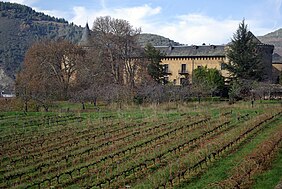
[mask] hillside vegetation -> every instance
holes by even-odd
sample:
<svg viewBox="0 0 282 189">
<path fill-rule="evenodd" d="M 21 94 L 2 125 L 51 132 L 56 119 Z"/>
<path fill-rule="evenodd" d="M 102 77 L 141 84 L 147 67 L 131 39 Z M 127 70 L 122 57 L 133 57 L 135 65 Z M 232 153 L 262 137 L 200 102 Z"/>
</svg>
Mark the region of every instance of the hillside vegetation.
<svg viewBox="0 0 282 189">
<path fill-rule="evenodd" d="M 153 34 L 149 34 L 146 33 L 139 35 L 138 39 L 138 43 L 142 46 L 146 46 L 147 43 L 151 43 L 154 46 L 170 46 L 168 45 L 176 46 L 180 46 L 181 44 L 170 39 L 159 35 Z"/>
<path fill-rule="evenodd" d="M 74 42 L 78 42 L 81 37 L 82 28 L 69 23 L 63 19 L 60 19 L 48 16 L 42 13 L 39 13 L 33 10 L 29 7 L 17 4 L 0 2 L 0 69 L 4 71 L 3 75 L 6 77 L 15 78 L 15 74 L 20 67 L 21 63 L 23 62 L 25 53 L 30 45 L 34 42 L 38 40 L 45 39 L 58 39 L 60 38 L 69 40 Z M 7 85 L 2 79 L 0 83 L 0 88 Z"/>
</svg>

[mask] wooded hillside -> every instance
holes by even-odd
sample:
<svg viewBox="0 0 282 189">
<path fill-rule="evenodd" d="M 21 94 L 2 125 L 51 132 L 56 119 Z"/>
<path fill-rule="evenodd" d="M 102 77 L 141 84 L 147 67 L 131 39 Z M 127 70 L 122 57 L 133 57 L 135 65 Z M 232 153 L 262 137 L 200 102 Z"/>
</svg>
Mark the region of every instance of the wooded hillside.
<svg viewBox="0 0 282 189">
<path fill-rule="evenodd" d="M 26 6 L 12 3 L 8 3 L 0 2 L 0 68 L 3 72 L 2 76 L 5 77 L 15 78 L 15 74 L 20 67 L 24 59 L 25 53 L 31 44 L 36 41 L 43 39 L 57 39 L 61 38 L 63 39 L 67 39 L 74 42 L 78 42 L 81 37 L 82 30 L 83 28 L 68 23 L 68 22 L 61 18 L 60 19 L 48 16 L 42 13 L 39 13 Z M 7 83 L 4 83 L 4 80 L 1 79 L 0 84 L 0 88 L 7 88 Z"/>
</svg>

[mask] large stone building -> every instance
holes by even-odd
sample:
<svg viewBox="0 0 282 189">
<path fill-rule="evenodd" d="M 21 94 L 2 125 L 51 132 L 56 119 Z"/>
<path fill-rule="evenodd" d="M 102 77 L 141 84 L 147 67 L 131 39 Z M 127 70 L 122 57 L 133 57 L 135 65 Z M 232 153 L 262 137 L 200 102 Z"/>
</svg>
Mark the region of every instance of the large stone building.
<svg viewBox="0 0 282 189">
<path fill-rule="evenodd" d="M 227 72 L 222 69 L 222 63 L 226 62 L 225 51 L 225 46 L 207 45 L 201 46 L 177 46 L 155 47 L 166 55 L 162 59 L 161 63 L 164 67 L 165 71 L 165 81 L 170 82 L 176 85 L 179 85 L 187 81 L 192 82 L 191 77 L 193 73 L 193 70 L 199 67 L 203 66 L 207 66 L 207 68 L 215 68 L 221 71 L 224 76 L 227 76 Z"/>
<path fill-rule="evenodd" d="M 191 46 L 161 46 L 155 47 L 166 55 L 162 58 L 162 65 L 164 65 L 166 75 L 165 76 L 165 80 L 174 84 L 179 85 L 186 81 L 193 82 L 192 79 L 193 70 L 199 67 L 204 66 L 208 68 L 214 68 L 220 71 L 223 76 L 227 78 L 229 75 L 228 71 L 224 69 L 224 63 L 228 62 L 226 55 L 226 50 L 227 46 L 223 45 L 204 45 L 198 46 L 195 45 Z M 271 73 L 273 69 L 272 62 L 272 57 L 274 46 L 272 45 L 264 44 L 258 40 L 254 35 L 253 40 L 257 43 L 259 51 L 261 55 L 264 68 L 265 80 L 274 82 L 277 76 Z"/>
<path fill-rule="evenodd" d="M 224 70 L 223 65 L 228 62 L 226 55 L 226 50 L 227 46 L 223 45 L 203 45 L 199 46 L 193 45 L 191 46 L 155 46 L 155 48 L 159 50 L 166 55 L 161 59 L 161 63 L 165 69 L 165 81 L 170 82 L 176 85 L 180 85 L 186 81 L 193 82 L 192 79 L 193 70 L 199 67 L 204 66 L 208 68 L 215 68 L 221 72 L 224 77 L 229 77 L 228 71 Z M 273 73 L 272 59 L 274 47 L 273 45 L 264 44 L 260 41 L 253 35 L 253 39 L 258 45 L 259 52 L 262 56 L 262 60 L 264 67 L 265 76 L 266 76 L 265 80 L 275 82 L 277 79 L 277 72 Z M 91 32 L 87 24 L 84 30 L 80 45 L 87 49 L 91 49 Z"/>
</svg>

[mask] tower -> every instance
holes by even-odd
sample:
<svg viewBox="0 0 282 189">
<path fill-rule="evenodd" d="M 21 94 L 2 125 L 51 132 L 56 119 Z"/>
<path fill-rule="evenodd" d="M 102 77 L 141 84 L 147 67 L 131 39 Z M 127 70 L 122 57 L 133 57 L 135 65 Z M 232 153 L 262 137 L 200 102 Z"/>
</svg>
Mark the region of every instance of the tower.
<svg viewBox="0 0 282 189">
<path fill-rule="evenodd" d="M 81 41 L 80 39 L 79 45 L 86 48 L 90 48 L 91 46 L 91 29 L 90 31 L 89 26 L 87 22 L 86 25 L 83 31 Z"/>
</svg>

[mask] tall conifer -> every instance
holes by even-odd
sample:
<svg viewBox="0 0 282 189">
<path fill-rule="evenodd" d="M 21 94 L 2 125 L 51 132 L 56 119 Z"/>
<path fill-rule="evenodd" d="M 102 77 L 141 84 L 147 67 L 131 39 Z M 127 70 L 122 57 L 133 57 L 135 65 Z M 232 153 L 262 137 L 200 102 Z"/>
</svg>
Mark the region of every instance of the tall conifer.
<svg viewBox="0 0 282 189">
<path fill-rule="evenodd" d="M 264 76 L 263 73 L 263 67 L 260 56 L 258 48 L 258 43 L 254 35 L 248 30 L 247 26 L 244 20 L 239 24 L 239 27 L 235 33 L 234 33 L 232 41 L 228 47 L 227 52 L 227 57 L 229 61 L 229 64 L 226 64 L 226 69 L 230 72 L 232 76 L 239 79 L 254 80 L 258 80 L 258 81 L 262 80 Z"/>
<path fill-rule="evenodd" d="M 149 43 L 149 44 L 146 45 L 145 50 L 145 55 L 146 57 L 149 61 L 149 63 L 147 67 L 148 73 L 153 79 L 154 80 L 158 83 L 162 83 L 164 75 L 164 71 L 163 66 L 159 63 L 161 63 L 161 59 L 163 55 L 164 56 L 162 53 Z"/>
</svg>

